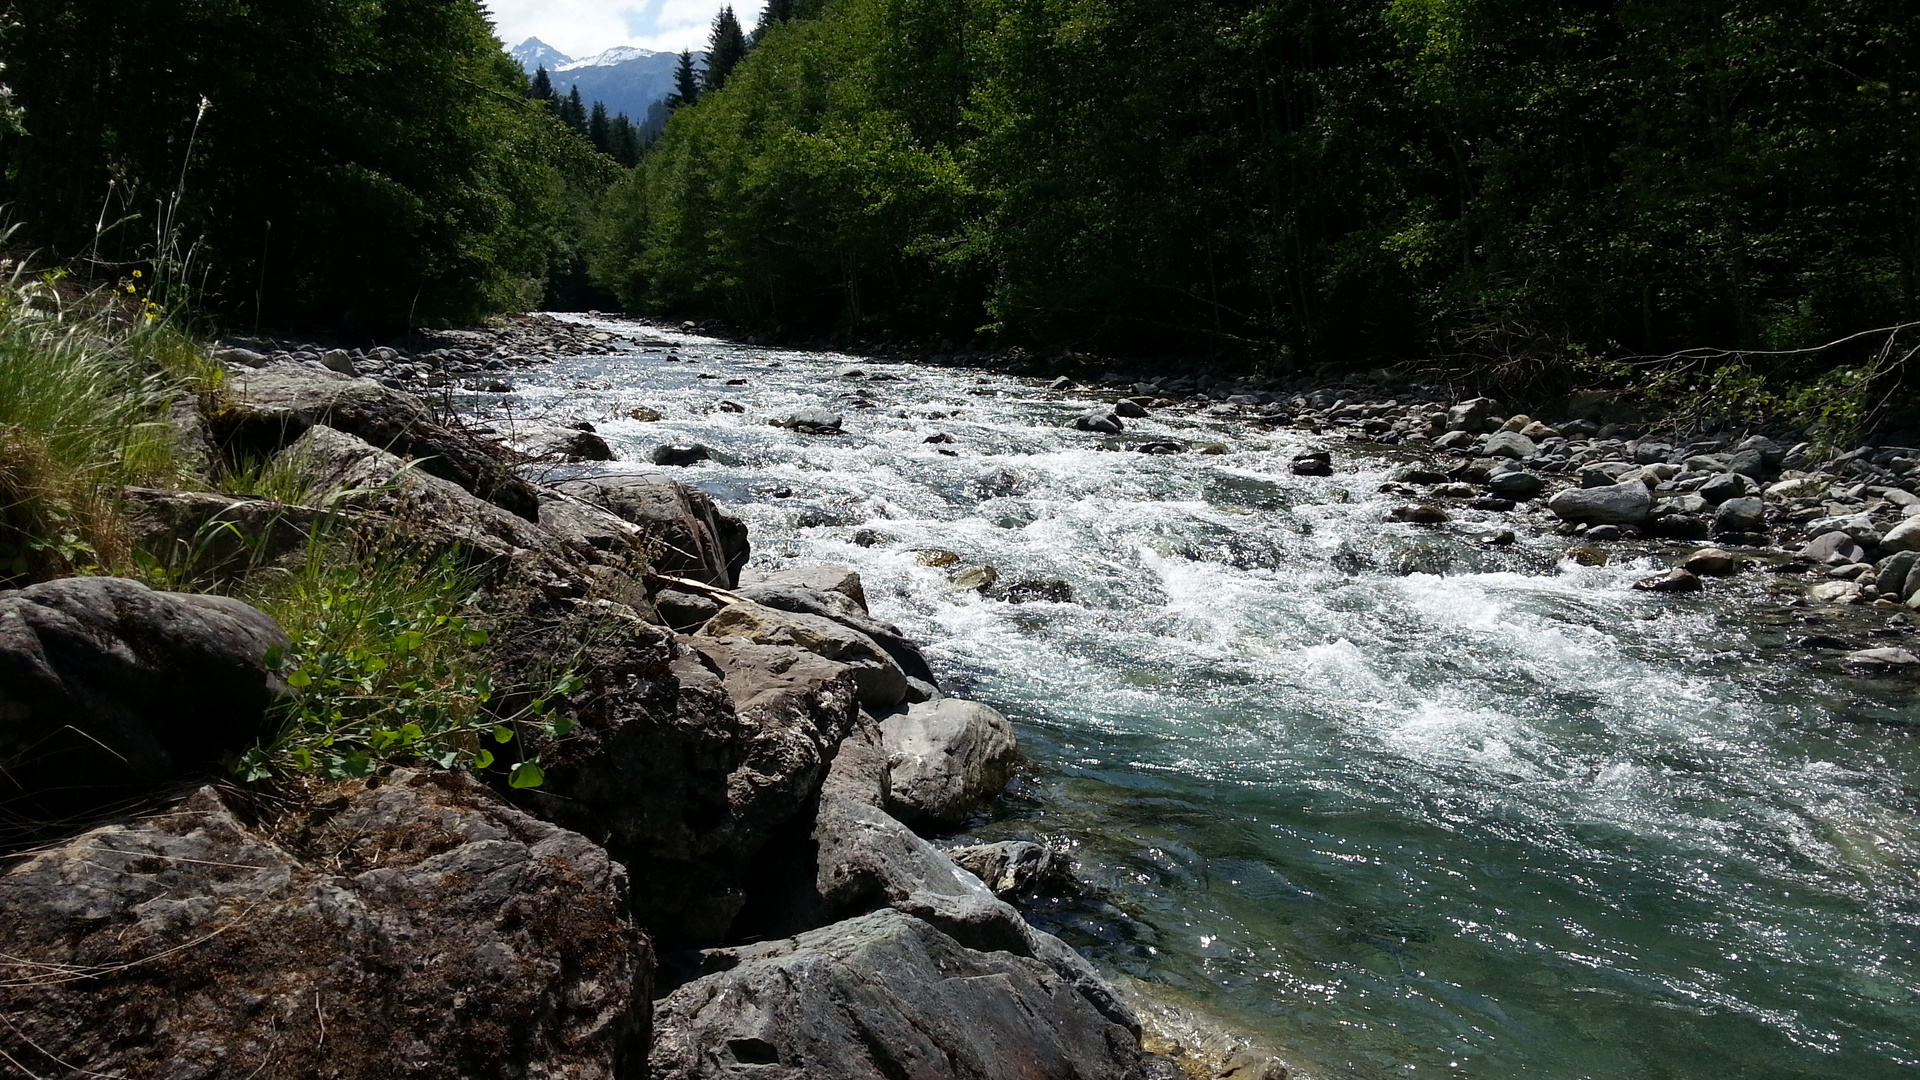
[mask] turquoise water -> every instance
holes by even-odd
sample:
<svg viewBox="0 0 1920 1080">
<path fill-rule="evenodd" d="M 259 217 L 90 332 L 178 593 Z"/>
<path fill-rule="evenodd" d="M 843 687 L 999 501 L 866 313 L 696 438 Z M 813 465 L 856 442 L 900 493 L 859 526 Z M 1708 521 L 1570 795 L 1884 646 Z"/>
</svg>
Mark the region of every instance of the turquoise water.
<svg viewBox="0 0 1920 1080">
<path fill-rule="evenodd" d="M 1058 427 L 1092 399 L 976 372 L 871 366 L 898 378 L 876 383 L 835 376 L 845 358 L 731 347 L 678 334 L 672 349 L 576 360 L 529 374 L 518 395 L 484 405 L 497 425 L 531 435 L 539 422 L 590 419 L 626 459 L 666 442 L 705 442 L 720 460 L 678 471 L 751 522 L 757 566 L 835 561 L 861 570 L 873 610 L 919 638 L 950 691 L 995 705 L 1015 720 L 1031 763 L 1002 812 L 972 835 L 1041 838 L 1074 849 L 1093 894 L 1035 915 L 1103 964 L 1159 984 L 1281 1047 L 1302 1074 L 1325 1077 L 1767 1078 L 1908 1076 L 1920 1069 L 1920 711 L 1914 681 L 1858 679 L 1790 644 L 1809 613 L 1782 605 L 1781 582 L 1755 575 L 1682 599 L 1629 591 L 1655 564 L 1630 552 L 1607 568 L 1574 566 L 1550 535 L 1492 551 L 1467 520 L 1434 531 L 1384 520 L 1393 503 L 1373 492 L 1398 460 L 1380 451 L 1191 415 L 1149 419 L 1118 441 Z M 1003 579 L 1064 579 L 1073 601 L 1012 605 L 955 590 L 927 549 L 996 567 Z M 844 411 L 848 436 L 796 437 L 766 421 L 802 403 Z M 1223 441 L 1230 454 L 1154 457 L 1117 449 L 1144 437 Z M 1338 476 L 1294 478 L 1286 463 L 1309 445 L 1333 449 Z M 640 403 L 666 414 L 659 424 L 620 419 Z"/>
</svg>

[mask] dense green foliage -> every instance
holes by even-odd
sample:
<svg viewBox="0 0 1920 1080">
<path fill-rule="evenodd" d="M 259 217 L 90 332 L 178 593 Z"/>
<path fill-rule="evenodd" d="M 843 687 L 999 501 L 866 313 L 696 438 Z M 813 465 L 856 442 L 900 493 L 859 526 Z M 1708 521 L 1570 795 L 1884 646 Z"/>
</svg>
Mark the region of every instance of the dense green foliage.
<svg viewBox="0 0 1920 1080">
<path fill-rule="evenodd" d="M 1567 0 L 967 0 L 825 0 L 770 28 L 721 89 L 675 115 L 664 141 L 612 195 L 595 259 L 598 275 L 633 305 L 714 312 L 743 324 L 799 331 L 965 333 L 987 325 L 1018 338 L 1139 351 L 1206 346 L 1270 360 L 1440 354 L 1524 364 L 1546 356 L 1652 353 L 1694 345 L 1789 349 L 1920 316 L 1920 22 L 1893 0 L 1630 0 L 1608 4 Z"/>
<path fill-rule="evenodd" d="M 579 213 L 618 170 L 526 97 L 527 80 L 501 49 L 477 0 L 207 0 L 156 8 L 75 0 L 38 0 L 17 9 L 20 22 L 5 34 L 6 77 L 25 113 L 26 135 L 6 135 L 4 197 L 27 228 L 26 240 L 58 254 L 123 267 L 141 263 L 188 276 L 204 309 L 246 322 L 321 319 L 368 327 L 398 326 L 411 316 L 466 316 L 537 303 L 553 263 L 569 259 Z"/>
</svg>

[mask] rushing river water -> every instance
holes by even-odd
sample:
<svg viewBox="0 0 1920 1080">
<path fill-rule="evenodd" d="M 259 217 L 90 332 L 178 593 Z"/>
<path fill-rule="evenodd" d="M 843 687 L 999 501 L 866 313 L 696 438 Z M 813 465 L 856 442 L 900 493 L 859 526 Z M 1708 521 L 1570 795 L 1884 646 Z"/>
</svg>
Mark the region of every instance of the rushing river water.
<svg viewBox="0 0 1920 1080">
<path fill-rule="evenodd" d="M 835 561 L 860 570 L 873 611 L 920 640 L 950 692 L 990 703 L 1014 719 L 1032 767 L 999 817 L 973 830 L 983 840 L 1025 836 L 1072 846 L 1098 896 L 1040 916 L 1099 962 L 1141 978 L 1277 1045 L 1302 1072 L 1316 1077 L 1869 1078 L 1920 1074 L 1920 710 L 1911 681 L 1854 679 L 1782 645 L 1800 630 L 1759 574 L 1683 599 L 1628 591 L 1651 563 L 1590 568 L 1559 560 L 1566 542 L 1548 534 L 1488 550 L 1468 522 L 1434 529 L 1390 522 L 1378 485 L 1404 456 L 1335 442 L 1336 477 L 1293 477 L 1289 457 L 1326 439 L 1168 411 L 1114 439 L 1060 427 L 1093 399 L 968 370 L 865 364 L 891 382 L 835 377 L 848 358 L 753 348 L 660 332 L 672 345 L 523 372 L 518 394 L 468 399 L 504 430 L 510 417 L 590 420 L 628 462 L 662 443 L 702 442 L 718 460 L 673 471 L 751 523 L 756 567 Z M 1009 604 L 955 589 L 928 549 L 997 568 L 1002 580 L 1063 579 L 1071 601 Z M 845 414 L 847 435 L 810 438 L 768 426 L 768 419 L 809 403 Z M 1153 456 L 1114 449 L 1147 438 L 1226 442 L 1229 454 Z M 636 404 L 660 410 L 660 423 L 622 418 Z"/>
</svg>

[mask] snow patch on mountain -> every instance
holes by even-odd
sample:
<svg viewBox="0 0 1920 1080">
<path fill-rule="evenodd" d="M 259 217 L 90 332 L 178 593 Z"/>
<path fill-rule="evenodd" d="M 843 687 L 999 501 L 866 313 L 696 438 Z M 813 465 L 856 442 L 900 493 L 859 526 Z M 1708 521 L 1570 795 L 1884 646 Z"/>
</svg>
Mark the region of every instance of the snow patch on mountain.
<svg viewBox="0 0 1920 1080">
<path fill-rule="evenodd" d="M 550 71 L 573 62 L 572 58 L 535 37 L 531 37 L 509 50 L 509 55 L 516 60 L 527 74 L 532 75 L 538 68 L 545 67 Z"/>
<path fill-rule="evenodd" d="M 573 71 L 596 67 L 612 67 L 638 60 L 643 60 L 660 54 L 650 50 L 623 46 L 613 48 L 592 57 L 563 63 L 554 71 Z"/>
</svg>

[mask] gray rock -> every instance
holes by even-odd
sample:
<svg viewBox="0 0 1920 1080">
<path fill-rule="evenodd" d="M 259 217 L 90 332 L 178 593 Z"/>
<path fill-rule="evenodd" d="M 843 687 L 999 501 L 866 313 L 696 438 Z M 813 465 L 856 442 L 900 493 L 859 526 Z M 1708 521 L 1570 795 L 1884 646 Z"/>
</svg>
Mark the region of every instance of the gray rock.
<svg viewBox="0 0 1920 1080">
<path fill-rule="evenodd" d="M 885 710 L 899 704 L 907 693 L 906 674 L 898 663 L 872 638 L 841 621 L 817 615 L 786 611 L 749 601 L 730 604 L 706 623 L 699 635 L 714 638 L 739 638 L 756 644 L 788 646 L 804 650 L 848 666 L 857 686 L 860 703 L 873 710 Z"/>
<path fill-rule="evenodd" d="M 1116 416 L 1128 419 L 1139 419 L 1148 417 L 1148 411 L 1141 403 L 1126 399 L 1122 399 L 1114 404 L 1113 411 Z"/>
<path fill-rule="evenodd" d="M 1077 430 L 1114 434 L 1121 433 L 1125 429 L 1122 420 L 1110 410 L 1095 410 L 1074 418 L 1069 425 Z"/>
<path fill-rule="evenodd" d="M 1496 426 L 1494 419 L 1496 404 L 1492 399 L 1482 397 L 1468 400 L 1450 407 L 1447 413 L 1446 424 L 1448 431 L 1462 431 L 1475 434 L 1493 431 Z"/>
<path fill-rule="evenodd" d="M 1859 582 L 1851 580 L 1835 580 L 1820 583 L 1813 586 L 1808 590 L 1808 597 L 1816 602 L 1841 605 L 1857 603 L 1862 597 L 1863 586 Z"/>
<path fill-rule="evenodd" d="M 937 685 L 937 681 L 918 645 L 893 625 L 880 622 L 867 614 L 863 603 L 850 593 L 863 597 L 858 575 L 842 567 L 822 567 L 763 577 L 764 584 L 744 583 L 737 588 L 737 594 L 762 605 L 782 611 L 828 618 L 870 638 L 889 655 L 909 679 Z M 783 583 L 788 580 L 841 585 L 839 589 L 823 589 Z"/>
<path fill-rule="evenodd" d="M 626 875 L 597 844 L 508 807 L 478 782 L 457 774 L 399 775 L 373 788 L 358 782 L 321 789 L 302 816 L 286 823 L 289 848 L 246 824 L 211 786 L 160 812 L 86 832 L 13 863 L 0 876 L 0 930 L 10 962 L 31 971 L 88 973 L 82 978 L 9 979 L 0 985 L 0 1049 L 24 1074 L 242 1078 L 250 1075 L 466 1077 L 559 1076 L 613 1080 L 648 1047 L 650 946 L 626 914 Z"/>
<path fill-rule="evenodd" d="M 1836 530 L 1818 534 L 1798 552 L 1800 557 L 1825 565 L 1844 565 L 1864 561 L 1867 552 L 1845 532 Z"/>
<path fill-rule="evenodd" d="M 882 720 L 881 729 L 891 768 L 891 796 L 887 809 L 912 825 L 958 825 L 984 802 L 1002 792 L 1018 761 L 1018 746 L 1010 723 L 998 712 L 982 704 L 951 698 L 912 705 L 906 712 Z"/>
<path fill-rule="evenodd" d="M 738 582 L 743 587 L 761 585 L 798 587 L 802 589 L 840 593 L 852 601 L 864 612 L 868 607 L 859 573 L 850 568 L 836 564 L 815 564 L 783 570 L 766 572 L 743 569 Z"/>
<path fill-rule="evenodd" d="M 1641 523 L 1650 516 L 1654 500 L 1646 486 L 1636 480 L 1601 487 L 1570 489 L 1559 492 L 1548 503 L 1549 510 L 1562 520 L 1579 523 L 1624 525 Z"/>
<path fill-rule="evenodd" d="M 601 462 L 614 460 L 615 456 L 611 448 L 602 437 L 595 433 L 586 431 L 577 431 L 568 434 L 552 445 L 549 452 L 568 462 Z"/>
<path fill-rule="evenodd" d="M 1533 440 L 1517 432 L 1501 431 L 1488 436 L 1482 448 L 1482 454 L 1491 457 L 1504 457 L 1520 461 L 1538 455 L 1538 447 Z"/>
<path fill-rule="evenodd" d="M 1902 670 L 1909 671 L 1920 669 L 1920 657 L 1905 649 L 1897 648 L 1877 648 L 1851 652 L 1845 659 L 1845 663 L 1849 666 L 1872 671 L 1891 671 Z"/>
<path fill-rule="evenodd" d="M 1917 579 L 1912 570 L 1920 560 L 1920 551 L 1907 550 L 1898 552 L 1886 558 L 1881 562 L 1876 578 L 1876 587 L 1882 596 L 1897 599 L 1904 599 L 1908 591 L 1908 583 Z"/>
<path fill-rule="evenodd" d="M 1808 535 L 1817 537 L 1830 532 L 1842 532 L 1857 542 L 1871 546 L 1883 539 L 1871 517 L 1864 513 L 1817 518 L 1807 522 L 1804 527 Z"/>
<path fill-rule="evenodd" d="M 750 553 L 746 524 L 717 507 L 706 494 L 658 472 L 595 477 L 558 484 L 558 490 L 585 503 L 609 511 L 624 520 L 650 532 L 659 548 L 652 564 L 658 573 L 680 576 L 731 589 Z"/>
<path fill-rule="evenodd" d="M 1671 594 L 1699 592 L 1703 586 L 1699 577 L 1684 567 L 1674 567 L 1663 577 L 1650 578 L 1638 582 L 1632 587 L 1637 590 Z"/>
<path fill-rule="evenodd" d="M 516 797 L 549 820 L 599 839 L 632 872 L 634 918 L 665 946 L 675 948 L 713 944 L 725 937 L 746 901 L 744 878 L 765 844 L 801 820 L 816 799 L 830 760 L 858 715 L 853 676 L 845 666 L 802 650 L 697 636 L 669 638 L 658 629 L 637 622 L 616 639 L 590 646 L 580 665 L 594 671 L 601 687 L 571 738 L 539 748 L 547 782 Z"/>
<path fill-rule="evenodd" d="M 693 633 L 719 612 L 722 605 L 712 597 L 701 594 L 671 589 L 661 589 L 654 597 L 655 608 L 666 625 L 679 633 Z"/>
<path fill-rule="evenodd" d="M 711 458 L 707 447 L 697 444 L 690 445 L 658 445 L 650 452 L 650 459 L 654 464 L 664 466 L 689 466 Z"/>
<path fill-rule="evenodd" d="M 820 407 L 803 407 L 792 412 L 782 419 L 775 421 L 776 426 L 784 427 L 802 434 L 841 434 L 843 419 L 841 415 Z"/>
<path fill-rule="evenodd" d="M 220 406 L 209 414 L 214 436 L 225 446 L 263 456 L 292 445 L 310 426 L 326 425 L 400 457 L 414 459 L 416 469 L 448 481 L 525 519 L 538 520 L 538 499 L 531 485 L 512 473 L 491 450 L 475 438 L 441 425 L 419 398 L 387 388 L 369 379 L 352 379 L 336 372 L 292 365 L 277 365 L 233 375 L 221 388 Z"/>
<path fill-rule="evenodd" d="M 1746 496 L 1727 500 L 1720 505 L 1713 518 L 1713 530 L 1715 535 L 1734 533 L 1755 533 L 1763 530 L 1766 514 L 1764 501 L 1758 496 Z"/>
<path fill-rule="evenodd" d="M 352 358 L 345 350 L 333 349 L 323 353 L 320 360 L 321 365 L 329 370 L 351 376 L 355 374 L 355 366 Z"/>
<path fill-rule="evenodd" d="M 729 1080 L 747 1074 L 771 1080 L 900 1080 L 1129 1080 L 1142 1059 L 1132 1014 L 1100 1009 L 1079 986 L 1041 961 L 1007 951 L 975 951 L 912 915 L 889 909 L 787 939 L 709 953 L 704 962 L 718 972 L 687 983 L 659 1002 L 650 1071 L 655 1080 Z"/>
<path fill-rule="evenodd" d="M 975 875 L 1000 899 L 1010 901 L 1052 889 L 1072 890 L 1077 887 L 1072 871 L 1073 859 L 1043 845 L 1027 841 L 1010 840 L 991 844 L 974 845 L 951 850 L 947 852 L 957 865 Z"/>
<path fill-rule="evenodd" d="M 1907 552 L 1920 551 L 1920 517 L 1908 516 L 1901 522 L 1895 525 L 1882 536 L 1879 546 L 1884 552 Z"/>
<path fill-rule="evenodd" d="M 1489 489 L 1499 495 L 1518 500 L 1530 499 L 1538 495 L 1545 489 L 1546 483 L 1541 477 L 1524 471 L 1510 471 L 1492 476 L 1488 482 Z"/>
<path fill-rule="evenodd" d="M 63 579 L 0 593 L 0 801 L 11 813 L 49 819 L 107 804 L 135 789 L 214 769 L 268 734 L 267 710 L 286 693 L 286 685 L 264 663 L 269 650 L 288 648 L 288 638 L 271 618 L 235 599 L 211 595 L 157 592 L 129 579 L 94 577 Z"/>
<path fill-rule="evenodd" d="M 1698 489 L 1699 496 L 1713 504 L 1717 505 L 1730 499 L 1753 496 L 1760 493 L 1759 486 L 1749 477 L 1736 473 L 1728 472 L 1716 476 L 1709 480 Z"/>
<path fill-rule="evenodd" d="M 1727 576 L 1738 572 L 1742 561 L 1725 550 L 1713 546 L 1696 550 L 1681 563 L 1681 567 L 1694 574 L 1706 576 Z"/>
<path fill-rule="evenodd" d="M 821 789 L 822 798 L 836 796 L 876 808 L 885 807 L 891 791 L 890 766 L 878 723 L 862 712 L 851 730 L 839 745 Z"/>
</svg>

